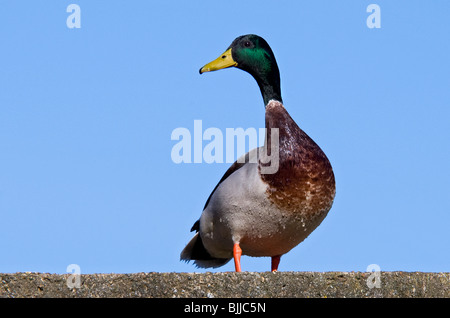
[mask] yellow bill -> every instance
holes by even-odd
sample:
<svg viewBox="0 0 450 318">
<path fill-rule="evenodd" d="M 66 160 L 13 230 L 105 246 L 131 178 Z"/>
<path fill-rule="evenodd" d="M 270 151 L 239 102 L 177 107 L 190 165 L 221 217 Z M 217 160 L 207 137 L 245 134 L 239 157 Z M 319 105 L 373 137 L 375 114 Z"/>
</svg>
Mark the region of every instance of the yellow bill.
<svg viewBox="0 0 450 318">
<path fill-rule="evenodd" d="M 202 67 L 199 72 L 201 74 L 205 72 L 215 71 L 218 70 L 230 67 L 236 66 L 239 64 L 233 60 L 231 51 L 233 50 L 231 48 L 226 51 L 218 58 Z"/>
</svg>

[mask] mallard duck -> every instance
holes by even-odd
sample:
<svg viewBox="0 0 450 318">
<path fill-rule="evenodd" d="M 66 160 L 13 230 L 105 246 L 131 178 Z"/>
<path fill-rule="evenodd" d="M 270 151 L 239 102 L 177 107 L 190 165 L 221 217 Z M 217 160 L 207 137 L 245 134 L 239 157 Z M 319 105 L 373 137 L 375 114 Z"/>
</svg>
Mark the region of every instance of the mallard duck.
<svg viewBox="0 0 450 318">
<path fill-rule="evenodd" d="M 323 220 L 332 206 L 335 194 L 335 179 L 331 164 L 322 150 L 293 120 L 282 103 L 279 70 L 273 53 L 267 42 L 259 36 L 250 34 L 237 37 L 223 54 L 200 69 L 200 74 L 207 72 L 233 67 L 246 71 L 254 77 L 261 91 L 265 107 L 265 124 L 267 134 L 264 146 L 252 150 L 234 163 L 225 173 L 208 198 L 200 218 L 193 226 L 191 230 L 197 232 L 180 254 L 180 259 L 185 261 L 194 260 L 194 264 L 201 268 L 220 267 L 234 258 L 236 272 L 241 272 L 241 255 L 260 257 L 271 257 L 271 270 L 277 272 L 281 256 L 302 242 Z M 278 161 L 275 172 L 262 173 L 267 164 L 267 154 L 276 152 Z M 271 131 L 277 132 L 275 141 Z"/>
</svg>

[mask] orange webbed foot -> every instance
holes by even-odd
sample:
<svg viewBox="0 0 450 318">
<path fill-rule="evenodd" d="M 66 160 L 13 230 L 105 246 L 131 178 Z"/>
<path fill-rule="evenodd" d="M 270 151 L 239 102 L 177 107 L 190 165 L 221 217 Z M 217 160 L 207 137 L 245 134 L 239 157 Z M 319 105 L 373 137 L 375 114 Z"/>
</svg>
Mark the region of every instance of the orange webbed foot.
<svg viewBox="0 0 450 318">
<path fill-rule="evenodd" d="M 242 252 L 241 247 L 240 249 L 239 243 L 235 243 L 233 247 L 233 255 L 235 264 L 235 268 L 236 272 L 241 272 L 240 257 L 241 259 Z"/>
</svg>

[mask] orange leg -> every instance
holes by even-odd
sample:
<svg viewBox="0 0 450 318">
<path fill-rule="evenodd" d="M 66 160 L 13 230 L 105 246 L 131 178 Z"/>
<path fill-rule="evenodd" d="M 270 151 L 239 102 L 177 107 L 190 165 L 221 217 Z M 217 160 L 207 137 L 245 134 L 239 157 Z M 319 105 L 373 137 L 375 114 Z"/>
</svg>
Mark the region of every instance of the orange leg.
<svg viewBox="0 0 450 318">
<path fill-rule="evenodd" d="M 281 255 L 275 255 L 277 256 L 272 256 L 271 261 L 271 271 L 274 272 L 278 270 L 278 266 L 280 262 Z"/>
<path fill-rule="evenodd" d="M 236 272 L 241 272 L 240 257 L 241 259 L 242 252 L 241 247 L 240 249 L 239 243 L 235 243 L 233 247 L 233 255 L 235 264 L 235 268 Z"/>
</svg>

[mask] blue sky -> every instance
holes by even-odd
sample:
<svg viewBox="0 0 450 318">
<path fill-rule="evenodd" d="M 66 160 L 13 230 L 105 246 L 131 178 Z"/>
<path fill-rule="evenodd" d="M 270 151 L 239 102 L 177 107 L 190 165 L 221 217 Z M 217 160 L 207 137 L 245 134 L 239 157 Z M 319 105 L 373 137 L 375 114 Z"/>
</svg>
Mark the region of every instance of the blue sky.
<svg viewBox="0 0 450 318">
<path fill-rule="evenodd" d="M 365 271 L 369 264 L 378 264 L 383 271 L 450 271 L 450 168 L 450 79 L 449 2 L 444 0 L 424 1 L 229 1 L 77 1 L 2 1 L 0 24 L 0 272 L 30 271 L 64 273 L 69 264 L 79 264 L 82 273 L 179 272 L 205 272 L 179 260 L 179 253 L 192 236 L 189 230 L 200 215 L 206 199 L 230 163 L 175 164 L 171 158 L 173 129 L 184 127 L 193 132 L 194 120 L 202 120 L 203 129 L 214 127 L 224 132 L 228 128 L 264 128 L 264 107 L 257 84 L 247 73 L 234 69 L 198 75 L 199 68 L 222 53 L 236 36 L 253 33 L 263 36 L 272 47 L 280 68 L 284 104 L 294 119 L 323 149 L 333 165 L 337 184 L 335 203 L 326 219 L 306 240 L 282 258 L 279 271 Z M 381 29 L 371 29 L 366 26 L 367 5 L 377 3 L 381 9 Z M 81 7 L 81 29 L 68 29 L 66 7 L 73 2 Z M 242 270 L 265 271 L 270 269 L 270 259 L 243 257 Z M 231 262 L 215 271 L 233 271 Z"/>
</svg>

